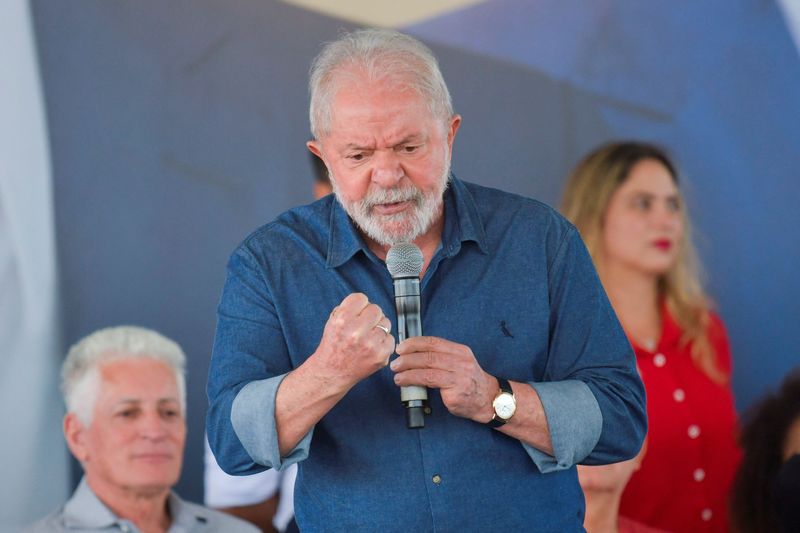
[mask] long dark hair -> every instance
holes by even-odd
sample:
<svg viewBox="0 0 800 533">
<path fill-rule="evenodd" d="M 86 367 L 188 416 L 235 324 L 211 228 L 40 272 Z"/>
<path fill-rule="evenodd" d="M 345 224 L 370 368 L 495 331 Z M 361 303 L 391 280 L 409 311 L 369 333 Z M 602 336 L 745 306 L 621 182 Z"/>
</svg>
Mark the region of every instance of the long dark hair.
<svg viewBox="0 0 800 533">
<path fill-rule="evenodd" d="M 742 533 L 757 533 L 780 530 L 772 493 L 772 484 L 783 461 L 783 450 L 788 430 L 800 416 L 800 367 L 796 367 L 785 379 L 777 393 L 769 394 L 744 415 L 740 443 L 744 451 L 744 456 L 734 482 L 731 504 L 731 521 L 735 532 Z"/>
</svg>

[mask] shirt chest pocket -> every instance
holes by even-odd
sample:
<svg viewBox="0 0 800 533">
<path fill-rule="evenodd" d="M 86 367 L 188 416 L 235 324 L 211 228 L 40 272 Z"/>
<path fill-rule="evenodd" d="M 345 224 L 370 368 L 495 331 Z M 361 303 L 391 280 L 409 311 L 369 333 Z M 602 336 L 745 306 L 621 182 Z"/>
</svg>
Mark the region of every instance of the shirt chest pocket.
<svg viewBox="0 0 800 533">
<path fill-rule="evenodd" d="M 454 305 L 448 305 L 446 309 L 437 309 L 435 303 L 427 314 L 423 309 L 423 334 L 440 337 L 469 346 L 482 368 L 490 374 L 518 381 L 537 381 L 541 379 L 545 367 L 549 337 L 548 315 L 543 313 L 544 319 L 537 318 L 537 313 L 532 310 L 514 309 L 499 304 L 491 309 L 481 308 L 475 309 L 465 302 Z"/>
</svg>

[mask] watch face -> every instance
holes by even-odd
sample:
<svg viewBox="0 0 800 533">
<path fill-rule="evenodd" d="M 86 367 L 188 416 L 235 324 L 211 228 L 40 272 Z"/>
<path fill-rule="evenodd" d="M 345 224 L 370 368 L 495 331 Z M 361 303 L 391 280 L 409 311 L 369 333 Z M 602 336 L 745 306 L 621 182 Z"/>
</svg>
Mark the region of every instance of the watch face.
<svg viewBox="0 0 800 533">
<path fill-rule="evenodd" d="M 497 416 L 507 421 L 514 414 L 516 407 L 516 402 L 513 396 L 507 393 L 502 393 L 497 396 L 494 401 L 493 404 Z"/>
</svg>

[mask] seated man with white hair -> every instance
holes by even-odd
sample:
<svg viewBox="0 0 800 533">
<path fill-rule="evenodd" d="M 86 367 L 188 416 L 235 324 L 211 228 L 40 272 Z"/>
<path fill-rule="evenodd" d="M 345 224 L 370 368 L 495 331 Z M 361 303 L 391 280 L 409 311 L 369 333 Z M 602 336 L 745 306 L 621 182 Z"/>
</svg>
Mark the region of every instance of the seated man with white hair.
<svg viewBox="0 0 800 533">
<path fill-rule="evenodd" d="M 62 389 L 67 408 L 63 428 L 68 447 L 84 468 L 84 476 L 71 498 L 61 507 L 26 530 L 32 532 L 73 531 L 173 532 L 213 532 L 252 533 L 258 531 L 253 526 L 231 516 L 183 501 L 171 489 L 180 476 L 186 432 L 185 355 L 177 344 L 156 332 L 139 327 L 125 326 L 99 330 L 83 339 L 71 348 L 62 368 Z"/>
</svg>

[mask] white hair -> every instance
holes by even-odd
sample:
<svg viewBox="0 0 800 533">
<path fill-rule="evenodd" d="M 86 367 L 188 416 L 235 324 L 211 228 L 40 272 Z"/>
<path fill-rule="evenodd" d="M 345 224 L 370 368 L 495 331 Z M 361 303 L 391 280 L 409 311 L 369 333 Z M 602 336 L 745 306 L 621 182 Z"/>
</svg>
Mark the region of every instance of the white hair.
<svg viewBox="0 0 800 533">
<path fill-rule="evenodd" d="M 177 343 L 152 330 L 135 326 L 119 326 L 99 330 L 85 337 L 70 348 L 61 370 L 61 389 L 68 412 L 74 413 L 85 426 L 90 425 L 95 404 L 101 386 L 99 366 L 110 361 L 135 358 L 148 358 L 166 363 L 174 373 L 182 412 L 186 412 L 185 354 Z"/>
<path fill-rule="evenodd" d="M 444 123 L 454 115 L 451 97 L 435 57 L 428 47 L 410 36 L 389 29 L 366 29 L 343 34 L 338 40 L 326 44 L 312 63 L 309 82 L 310 102 L 309 112 L 311 131 L 316 139 L 330 133 L 332 101 L 343 81 L 373 82 L 387 81 L 415 91 L 426 101 L 429 111 Z"/>
</svg>

